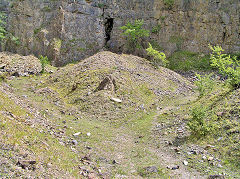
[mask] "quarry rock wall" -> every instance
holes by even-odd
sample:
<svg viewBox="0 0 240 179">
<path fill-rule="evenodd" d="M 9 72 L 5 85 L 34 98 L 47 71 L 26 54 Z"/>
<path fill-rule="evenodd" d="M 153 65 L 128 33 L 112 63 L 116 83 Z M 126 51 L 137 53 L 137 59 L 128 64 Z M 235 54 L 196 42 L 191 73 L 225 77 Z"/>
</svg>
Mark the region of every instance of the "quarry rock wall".
<svg viewBox="0 0 240 179">
<path fill-rule="evenodd" d="M 228 52 L 232 53 L 240 51 L 240 4 L 239 0 L 175 0 L 172 4 L 168 4 L 166 0 L 20 0 L 12 2 L 8 7 L 8 28 L 10 32 L 20 39 L 21 45 L 15 45 L 12 43 L 7 44 L 7 50 L 25 55 L 33 54 L 37 56 L 42 55 L 47 56 L 52 60 L 54 65 L 60 66 L 72 61 L 77 61 L 89 56 L 103 49 L 107 49 L 111 51 L 120 53 L 126 51 L 124 44 L 126 44 L 126 39 L 121 35 L 122 30 L 119 28 L 129 21 L 133 21 L 136 19 L 143 19 L 145 28 L 150 30 L 150 36 L 145 40 L 150 42 L 157 49 L 164 52 L 168 55 L 178 50 L 182 50 L 196 52 L 205 53 L 209 52 L 208 44 L 216 45 L 220 45 Z M 6 3 L 2 3 L 0 6 L 6 9 Z"/>
</svg>

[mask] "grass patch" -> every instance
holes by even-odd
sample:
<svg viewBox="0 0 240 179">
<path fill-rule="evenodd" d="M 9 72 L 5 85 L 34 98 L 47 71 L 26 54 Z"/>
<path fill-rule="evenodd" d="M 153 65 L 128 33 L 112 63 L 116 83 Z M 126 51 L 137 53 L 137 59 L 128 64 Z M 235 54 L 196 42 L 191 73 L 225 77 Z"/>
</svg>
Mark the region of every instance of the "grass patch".
<svg viewBox="0 0 240 179">
<path fill-rule="evenodd" d="M 53 167 L 63 172 L 63 173 L 67 172 L 74 176 L 77 176 L 78 170 L 77 165 L 76 165 L 79 159 L 75 153 L 71 151 L 71 149 L 66 146 L 59 144 L 55 137 L 47 133 L 39 132 L 44 129 L 40 126 L 32 127 L 26 123 L 26 118 L 32 118 L 33 116 L 23 109 L 17 105 L 4 94 L 0 91 L 0 111 L 4 111 L 11 115 L 10 116 L 6 115 L 0 115 L 0 123 L 1 129 L 0 142 L 11 145 L 16 146 L 20 149 L 29 153 L 36 160 L 38 164 L 41 163 L 48 164 L 49 162 L 52 163 Z"/>
<path fill-rule="evenodd" d="M 192 52 L 184 51 L 178 51 L 174 53 L 168 58 L 169 62 L 169 66 L 168 66 L 171 70 L 178 71 L 189 71 L 193 70 L 210 71 L 211 69 L 210 62 L 209 58 L 211 57 L 207 56 L 201 56 L 198 54 Z"/>
</svg>

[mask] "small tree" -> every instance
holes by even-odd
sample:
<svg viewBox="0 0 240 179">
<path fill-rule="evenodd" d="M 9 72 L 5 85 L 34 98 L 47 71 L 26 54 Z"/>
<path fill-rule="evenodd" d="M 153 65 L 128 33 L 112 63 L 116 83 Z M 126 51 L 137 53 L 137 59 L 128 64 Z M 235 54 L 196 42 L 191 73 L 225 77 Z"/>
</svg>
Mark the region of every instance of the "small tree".
<svg viewBox="0 0 240 179">
<path fill-rule="evenodd" d="M 153 49 L 152 45 L 149 42 L 149 47 L 145 50 L 147 51 L 147 55 L 148 55 L 152 57 L 152 62 L 154 66 L 159 66 L 157 65 L 165 66 L 169 63 L 168 62 L 166 59 L 166 55 L 162 52 L 156 51 L 158 50 Z"/>
<path fill-rule="evenodd" d="M 231 56 L 227 54 L 223 54 L 224 50 L 219 46 L 214 46 L 209 45 L 209 47 L 212 51 L 210 59 L 211 63 L 211 66 L 217 68 L 222 75 L 227 76 L 230 83 L 234 88 L 239 88 L 240 86 L 240 61 L 238 61 L 236 56 L 231 57 Z"/>
<path fill-rule="evenodd" d="M 200 96 L 201 97 L 207 93 L 211 92 L 212 91 L 214 86 L 214 82 L 211 78 L 211 76 L 214 74 L 212 73 L 208 75 L 202 76 L 201 75 L 196 73 L 197 80 L 194 82 L 197 87 L 198 92 L 199 90 Z"/>
<path fill-rule="evenodd" d="M 45 57 L 41 55 L 40 54 L 39 59 L 40 61 L 42 66 L 42 70 L 41 73 L 45 73 L 45 67 L 48 65 L 50 65 L 50 61 L 46 55 Z"/>
<path fill-rule="evenodd" d="M 213 124 L 209 121 L 207 121 L 207 107 L 201 105 L 193 108 L 191 112 L 192 117 L 191 119 L 187 124 L 187 125 L 191 131 L 191 132 L 194 136 L 198 137 L 207 136 L 205 135 L 209 134 L 214 131 L 214 129 Z"/>
<path fill-rule="evenodd" d="M 7 33 L 5 29 L 6 21 L 5 23 L 5 18 L 6 18 L 3 13 L 0 13 L 0 42 L 2 43 L 6 37 L 6 33 Z"/>
<path fill-rule="evenodd" d="M 128 22 L 128 23 L 120 28 L 125 31 L 121 34 L 127 37 L 129 49 L 130 47 L 132 51 L 133 50 L 136 48 L 141 48 L 141 43 L 140 43 L 143 37 L 148 37 L 149 35 L 149 31 L 144 29 L 142 26 L 143 26 L 144 22 L 144 20 L 135 20 L 135 22 L 133 23 Z"/>
<path fill-rule="evenodd" d="M 17 45 L 21 44 L 20 43 L 19 39 L 16 37 L 11 33 L 6 30 L 6 15 L 4 13 L 0 13 L 0 42 L 3 47 L 8 40 L 13 42 Z"/>
</svg>

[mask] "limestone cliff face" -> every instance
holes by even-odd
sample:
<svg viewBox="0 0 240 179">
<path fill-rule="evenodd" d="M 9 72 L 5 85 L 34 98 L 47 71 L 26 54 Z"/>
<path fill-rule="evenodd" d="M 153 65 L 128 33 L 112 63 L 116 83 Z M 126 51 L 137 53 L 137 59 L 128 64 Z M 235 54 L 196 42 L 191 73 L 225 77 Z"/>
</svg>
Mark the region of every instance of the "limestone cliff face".
<svg viewBox="0 0 240 179">
<path fill-rule="evenodd" d="M 239 0 L 175 0 L 174 4 L 170 6 L 166 5 L 163 0 L 53 0 L 23 0 L 15 1 L 9 8 L 10 13 L 9 18 L 9 30 L 16 36 L 20 38 L 21 46 L 14 46 L 9 44 L 8 50 L 24 54 L 46 55 L 53 60 L 54 65 L 62 65 L 68 62 L 73 61 L 80 60 L 95 53 L 101 49 L 108 48 L 115 52 L 123 52 L 125 40 L 121 35 L 122 31 L 119 28 L 127 22 L 136 19 L 144 19 L 146 28 L 150 30 L 151 36 L 147 40 L 166 53 L 169 54 L 177 50 L 186 50 L 205 53 L 208 52 L 208 44 L 210 43 L 214 45 L 218 44 L 223 46 L 229 52 L 235 52 L 240 51 L 240 4 Z"/>
</svg>

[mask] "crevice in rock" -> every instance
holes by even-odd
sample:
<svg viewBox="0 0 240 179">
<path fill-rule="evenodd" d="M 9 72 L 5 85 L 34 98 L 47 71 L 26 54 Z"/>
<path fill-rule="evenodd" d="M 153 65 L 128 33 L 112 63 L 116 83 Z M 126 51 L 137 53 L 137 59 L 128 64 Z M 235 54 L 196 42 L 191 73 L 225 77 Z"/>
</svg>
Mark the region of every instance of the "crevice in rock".
<svg viewBox="0 0 240 179">
<path fill-rule="evenodd" d="M 107 45 L 107 43 L 111 38 L 111 33 L 113 28 L 114 22 L 114 18 L 111 18 L 109 17 L 105 19 L 105 24 L 104 22 L 105 30 L 105 45 Z"/>
<path fill-rule="evenodd" d="M 224 43 L 226 38 L 226 27 L 224 27 L 222 39 L 223 44 Z"/>
</svg>

